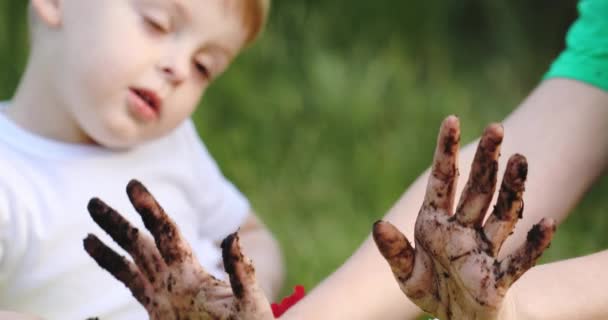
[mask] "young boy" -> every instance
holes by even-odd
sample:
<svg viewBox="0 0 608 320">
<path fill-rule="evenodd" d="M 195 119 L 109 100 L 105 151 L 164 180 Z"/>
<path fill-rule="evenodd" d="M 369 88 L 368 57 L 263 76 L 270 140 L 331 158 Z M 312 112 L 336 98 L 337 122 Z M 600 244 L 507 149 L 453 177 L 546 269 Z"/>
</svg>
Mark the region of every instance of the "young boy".
<svg viewBox="0 0 608 320">
<path fill-rule="evenodd" d="M 105 319 L 143 319 L 147 315 L 126 289 L 102 270 L 83 252 L 81 239 L 86 233 L 98 230 L 86 211 L 87 200 L 98 195 L 123 213 L 134 213 L 125 194 L 116 186 L 123 186 L 133 178 L 138 178 L 148 186 L 170 212 L 206 270 L 223 278 L 218 241 L 240 227 L 242 238 L 247 238 L 245 252 L 255 260 L 259 282 L 270 298 L 279 289 L 282 277 L 282 265 L 278 246 L 266 228 L 256 218 L 245 197 L 224 177 L 198 137 L 190 117 L 209 84 L 220 75 L 243 48 L 252 42 L 264 24 L 269 4 L 268 0 L 131 0 L 109 1 L 83 0 L 32 0 L 30 10 L 31 30 L 31 56 L 14 98 L 2 104 L 0 116 L 0 293 L 0 309 L 40 316 L 50 319 L 84 319 L 95 315 Z"/>
</svg>

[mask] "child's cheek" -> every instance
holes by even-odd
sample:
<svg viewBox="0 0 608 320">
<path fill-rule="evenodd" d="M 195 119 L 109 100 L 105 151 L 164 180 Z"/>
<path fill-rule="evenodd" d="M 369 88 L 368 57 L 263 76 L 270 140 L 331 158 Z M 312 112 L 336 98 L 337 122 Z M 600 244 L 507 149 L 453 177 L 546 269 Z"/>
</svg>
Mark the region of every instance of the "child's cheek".
<svg viewBox="0 0 608 320">
<path fill-rule="evenodd" d="M 77 81 L 98 98 L 109 97 L 114 97 L 119 94 L 126 92 L 130 86 L 141 85 L 143 75 L 151 63 L 150 59 L 155 51 L 142 35 L 138 20 L 128 11 L 119 8 L 109 12 L 105 12 L 93 18 L 91 24 L 83 27 L 87 30 L 76 31 L 71 34 L 71 52 L 68 63 L 72 64 L 73 70 L 76 74 Z"/>
<path fill-rule="evenodd" d="M 83 90 L 80 94 L 87 95 L 86 99 L 95 104 L 116 104 L 126 98 L 129 87 L 133 86 L 142 85 L 141 80 L 138 60 L 134 52 L 130 47 L 123 51 L 119 47 L 107 42 L 105 43 L 99 43 L 95 50 L 88 55 L 84 55 L 75 63 L 79 66 L 74 66 L 76 70 L 76 85 L 80 86 Z"/>
</svg>

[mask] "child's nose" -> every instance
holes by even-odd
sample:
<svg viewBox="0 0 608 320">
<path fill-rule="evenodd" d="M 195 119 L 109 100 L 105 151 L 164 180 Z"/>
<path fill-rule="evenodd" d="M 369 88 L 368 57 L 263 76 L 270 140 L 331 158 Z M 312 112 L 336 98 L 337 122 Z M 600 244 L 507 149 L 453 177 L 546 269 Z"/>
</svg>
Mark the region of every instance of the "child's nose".
<svg viewBox="0 0 608 320">
<path fill-rule="evenodd" d="M 179 61 L 184 59 L 178 59 L 177 57 L 173 57 L 168 59 L 164 59 L 160 62 L 159 67 L 160 71 L 167 81 L 174 85 L 178 85 L 185 81 L 188 76 L 189 69 L 187 64 Z"/>
<path fill-rule="evenodd" d="M 170 82 L 175 85 L 179 85 L 180 84 L 185 80 L 186 76 L 184 72 L 180 72 L 177 68 L 168 66 L 164 66 L 166 67 L 162 67 L 162 72 L 164 75 L 168 80 Z"/>
</svg>

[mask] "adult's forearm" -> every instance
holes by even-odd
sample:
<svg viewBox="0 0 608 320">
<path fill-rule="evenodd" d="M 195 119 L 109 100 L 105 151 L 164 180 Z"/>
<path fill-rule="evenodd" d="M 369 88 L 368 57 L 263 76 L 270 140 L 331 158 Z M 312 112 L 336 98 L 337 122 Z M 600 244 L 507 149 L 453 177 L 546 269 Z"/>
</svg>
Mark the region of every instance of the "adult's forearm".
<svg viewBox="0 0 608 320">
<path fill-rule="evenodd" d="M 515 298 L 515 306 L 518 315 L 517 319 L 525 320 L 534 319 L 568 320 L 573 319 L 608 319 L 608 289 L 608 275 L 605 271 L 608 264 L 608 250 L 602 252 L 587 256 L 551 263 L 535 267 L 526 273 L 511 289 Z"/>
<path fill-rule="evenodd" d="M 514 234 L 504 245 L 501 256 L 511 252 L 524 241 L 528 230 L 543 217 L 551 217 L 561 222 L 606 166 L 608 159 L 608 136 L 604 133 L 608 125 L 608 94 L 598 89 L 576 81 L 561 79 L 544 81 L 503 123 L 505 134 L 499 165 L 499 177 L 501 178 L 509 156 L 515 153 L 526 155 L 529 165 L 528 182 L 524 196 L 525 208 L 523 219 L 519 222 Z M 286 319 L 414 319 L 420 312 L 399 289 L 387 265 L 378 252 L 372 240 L 368 238 L 355 254 L 340 268 L 286 314 Z M 384 218 L 400 228 L 409 239 L 413 239 L 415 220 L 424 196 L 428 171 L 417 179 Z M 468 176 L 478 141 L 474 141 L 463 148 L 459 157 L 460 169 L 460 182 L 457 188 L 459 196 Z M 467 127 L 466 123 L 461 123 L 463 130 Z"/>
<path fill-rule="evenodd" d="M 421 310 L 410 301 L 400 290 L 390 271 L 389 267 L 377 251 L 372 242 L 368 240 L 342 267 L 325 280 L 313 290 L 302 300 L 288 311 L 282 318 L 286 320 L 331 319 L 339 320 L 343 319 L 358 320 L 380 319 L 387 320 L 414 320 L 421 314 Z"/>
<path fill-rule="evenodd" d="M 552 79 L 544 82 L 503 122 L 505 127 L 505 140 L 503 144 L 501 166 L 502 170 L 508 156 L 517 152 L 526 156 L 529 164 L 528 178 L 524 195 L 525 208 L 523 214 L 523 219 L 519 221 L 515 233 L 505 245 L 502 255 L 509 253 L 523 242 L 529 229 L 543 217 L 552 217 L 559 222 L 563 221 L 593 184 L 602 174 L 608 165 L 608 135 L 606 131 L 608 124 L 608 93 L 590 85 L 578 81 L 565 79 Z"/>
</svg>

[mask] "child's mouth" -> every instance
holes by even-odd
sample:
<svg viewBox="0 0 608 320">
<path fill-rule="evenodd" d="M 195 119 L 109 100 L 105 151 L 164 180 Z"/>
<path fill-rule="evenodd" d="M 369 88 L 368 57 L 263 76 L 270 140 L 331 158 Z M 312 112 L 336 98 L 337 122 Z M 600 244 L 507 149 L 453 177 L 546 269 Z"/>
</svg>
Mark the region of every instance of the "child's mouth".
<svg viewBox="0 0 608 320">
<path fill-rule="evenodd" d="M 141 120 L 146 121 L 150 121 L 159 119 L 160 114 L 160 107 L 161 105 L 160 100 L 156 94 L 152 91 L 145 89 L 134 88 L 130 88 L 127 100 L 127 103 L 131 112 L 133 112 L 135 116 Z"/>
</svg>

